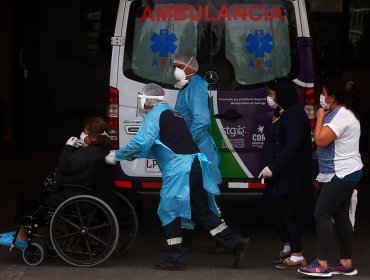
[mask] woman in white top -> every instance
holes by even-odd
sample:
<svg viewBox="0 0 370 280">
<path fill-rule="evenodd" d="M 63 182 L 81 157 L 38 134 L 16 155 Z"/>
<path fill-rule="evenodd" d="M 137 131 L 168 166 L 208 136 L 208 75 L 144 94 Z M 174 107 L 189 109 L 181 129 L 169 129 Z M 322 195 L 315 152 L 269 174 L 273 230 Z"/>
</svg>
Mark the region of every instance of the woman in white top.
<svg viewBox="0 0 370 280">
<path fill-rule="evenodd" d="M 322 185 L 315 211 L 315 216 L 318 244 L 317 259 L 305 267 L 297 270 L 301 273 L 312 276 L 328 277 L 334 274 L 354 275 L 358 273 L 352 263 L 351 254 L 351 249 L 353 230 L 349 217 L 349 211 L 353 190 L 361 179 L 363 166 L 359 149 L 359 142 L 361 131 L 359 119 L 361 113 L 361 103 L 360 92 L 352 81 L 343 81 L 338 78 L 333 78 L 324 83 L 320 101 L 322 107 L 316 112 L 317 120 L 314 135 L 317 146 L 317 154 L 319 165 L 319 173 L 317 179 Z M 340 245 L 340 258 L 338 262 L 328 265 L 328 259 L 329 247 L 333 231 L 332 218 L 337 226 Z"/>
</svg>

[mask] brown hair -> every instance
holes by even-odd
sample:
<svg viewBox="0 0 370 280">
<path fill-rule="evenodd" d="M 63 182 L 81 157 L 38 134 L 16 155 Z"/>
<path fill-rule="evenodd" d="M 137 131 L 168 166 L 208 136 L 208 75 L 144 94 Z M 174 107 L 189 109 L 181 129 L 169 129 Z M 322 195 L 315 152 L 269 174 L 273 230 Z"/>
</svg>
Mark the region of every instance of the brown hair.
<svg viewBox="0 0 370 280">
<path fill-rule="evenodd" d="M 323 81 L 322 86 L 326 88 L 329 96 L 334 95 L 337 103 L 341 105 L 344 105 L 347 109 L 351 110 L 358 119 L 362 118 L 364 113 L 363 96 L 361 91 L 358 87 L 356 83 L 351 80 L 346 80 L 340 77 L 329 77 Z"/>
<path fill-rule="evenodd" d="M 96 137 L 96 141 L 90 145 L 100 145 L 109 149 L 111 145 L 110 139 L 108 133 L 109 129 L 107 124 L 105 120 L 100 117 L 94 117 L 92 118 L 87 118 L 84 122 L 84 128 L 86 128 L 89 136 Z"/>
</svg>

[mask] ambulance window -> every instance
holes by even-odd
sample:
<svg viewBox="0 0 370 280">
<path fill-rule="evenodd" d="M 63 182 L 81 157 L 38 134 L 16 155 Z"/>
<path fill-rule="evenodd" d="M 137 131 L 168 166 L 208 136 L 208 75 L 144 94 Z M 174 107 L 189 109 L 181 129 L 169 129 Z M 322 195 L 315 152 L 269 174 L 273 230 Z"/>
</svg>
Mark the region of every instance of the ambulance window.
<svg viewBox="0 0 370 280">
<path fill-rule="evenodd" d="M 269 16 L 273 14 L 273 9 L 278 9 L 281 13 L 282 17 L 266 18 L 266 14 L 264 9 L 253 11 L 254 20 L 250 17 L 245 20 L 240 17 L 232 20 L 225 20 L 225 55 L 227 59 L 232 65 L 235 75 L 236 82 L 240 85 L 250 85 L 262 83 L 269 81 L 277 77 L 292 75 L 297 67 L 296 63 L 297 59 L 296 43 L 297 39 L 292 31 L 295 27 L 294 22 L 290 22 L 291 18 L 295 18 L 290 16 L 278 6 L 276 4 L 268 6 Z M 233 11 L 238 10 L 242 11 L 244 5 L 240 4 L 234 4 L 229 6 L 229 10 Z"/>
<path fill-rule="evenodd" d="M 185 20 L 175 20 L 173 14 L 167 18 L 165 15 L 166 11 L 173 11 L 174 4 L 168 4 L 169 1 L 164 1 L 159 5 L 154 5 L 150 7 L 150 12 L 146 1 L 142 1 L 142 6 L 139 1 L 134 1 L 130 8 L 125 51 L 124 74 L 130 78 L 142 82 L 154 82 L 159 84 L 164 87 L 173 88 L 173 84 L 176 82 L 173 76 L 173 60 L 174 54 L 179 52 L 197 55 L 197 24 L 199 23 L 188 18 Z M 182 6 L 189 6 L 186 3 Z"/>
</svg>

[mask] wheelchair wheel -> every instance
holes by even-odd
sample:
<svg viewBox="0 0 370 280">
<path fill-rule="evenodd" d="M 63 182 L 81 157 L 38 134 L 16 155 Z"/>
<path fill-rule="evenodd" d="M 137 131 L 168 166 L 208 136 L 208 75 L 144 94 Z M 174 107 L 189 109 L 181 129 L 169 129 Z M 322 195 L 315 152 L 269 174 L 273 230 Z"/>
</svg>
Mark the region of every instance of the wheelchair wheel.
<svg viewBox="0 0 370 280">
<path fill-rule="evenodd" d="M 135 209 L 129 200 L 123 195 L 117 191 L 113 191 L 111 198 L 109 203 L 117 218 L 119 226 L 119 233 L 120 231 L 119 240 L 115 252 L 116 255 L 120 255 L 128 249 L 133 243 L 136 238 L 138 230 L 138 220 L 137 215 Z"/>
<path fill-rule="evenodd" d="M 55 251 L 64 261 L 72 265 L 80 267 L 90 267 L 98 265 L 107 260 L 115 250 L 119 236 L 119 228 L 117 219 L 111 208 L 103 201 L 96 197 L 88 195 L 78 195 L 68 199 L 59 205 L 52 217 L 49 228 L 50 232 L 50 238 Z"/>
<path fill-rule="evenodd" d="M 44 251 L 42 247 L 37 243 L 30 243 L 22 252 L 22 256 L 25 263 L 30 266 L 37 266 L 42 263 L 42 262 L 44 258 Z"/>
</svg>

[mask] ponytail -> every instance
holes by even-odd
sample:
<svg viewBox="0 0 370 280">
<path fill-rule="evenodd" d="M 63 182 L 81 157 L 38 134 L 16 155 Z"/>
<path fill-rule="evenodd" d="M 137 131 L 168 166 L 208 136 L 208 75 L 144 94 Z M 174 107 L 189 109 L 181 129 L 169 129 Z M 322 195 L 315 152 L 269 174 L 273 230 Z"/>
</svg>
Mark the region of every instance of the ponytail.
<svg viewBox="0 0 370 280">
<path fill-rule="evenodd" d="M 356 118 L 361 119 L 363 115 L 363 107 L 362 94 L 360 90 L 354 81 L 350 80 L 344 80 L 338 77 L 332 77 L 327 79 L 323 83 L 323 87 L 325 87 L 327 91 L 329 96 L 334 95 L 337 103 L 344 106 L 348 109 L 352 111 Z"/>
<path fill-rule="evenodd" d="M 347 80 L 345 84 L 346 103 L 345 105 L 347 109 L 351 110 L 358 119 L 361 119 L 363 116 L 363 100 L 362 93 L 357 86 L 352 80 Z"/>
</svg>

